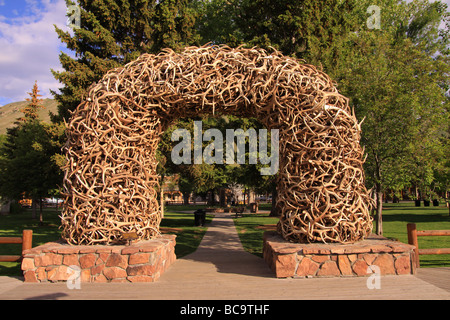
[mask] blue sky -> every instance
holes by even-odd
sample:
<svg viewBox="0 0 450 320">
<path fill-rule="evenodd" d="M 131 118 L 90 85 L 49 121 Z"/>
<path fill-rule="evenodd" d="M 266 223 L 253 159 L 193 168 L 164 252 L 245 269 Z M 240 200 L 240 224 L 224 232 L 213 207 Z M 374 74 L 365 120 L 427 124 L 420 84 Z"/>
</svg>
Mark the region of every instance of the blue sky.
<svg viewBox="0 0 450 320">
<path fill-rule="evenodd" d="M 38 12 L 45 9 L 45 5 L 38 1 L 13 0 L 0 0 L 1 10 L 1 16 L 8 18 L 16 18 L 22 16 L 27 16 L 34 15 L 38 10 Z"/>
<path fill-rule="evenodd" d="M 67 28 L 66 6 L 64 0 L 0 0 L 0 106 L 12 102 L 23 100 L 28 97 L 27 92 L 30 92 L 33 85 L 36 80 L 44 98 L 52 98 L 49 89 L 56 90 L 62 85 L 52 76 L 50 69 L 60 70 L 59 55 L 61 50 L 67 52 L 67 50 L 57 37 L 53 24 L 63 29 Z"/>
</svg>

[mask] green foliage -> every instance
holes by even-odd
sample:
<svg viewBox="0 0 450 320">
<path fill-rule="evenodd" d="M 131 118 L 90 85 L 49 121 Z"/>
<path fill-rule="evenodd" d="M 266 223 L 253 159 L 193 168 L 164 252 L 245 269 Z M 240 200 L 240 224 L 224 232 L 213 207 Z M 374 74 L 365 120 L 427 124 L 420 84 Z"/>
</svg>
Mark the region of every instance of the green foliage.
<svg viewBox="0 0 450 320">
<path fill-rule="evenodd" d="M 380 3 L 382 21 L 380 30 L 369 30 L 364 24 L 367 14 L 364 9 L 373 1 L 360 1 L 360 7 L 355 9 L 359 28 L 357 32 L 347 34 L 342 40 L 342 54 L 337 64 L 324 66 L 327 72 L 335 76 L 342 94 L 348 96 L 358 118 L 365 119 L 362 125 L 362 143 L 366 148 L 368 156 L 365 168 L 369 183 L 377 186 L 379 190 L 386 188 L 398 190 L 418 180 L 429 185 L 433 179 L 433 168 L 439 168 L 446 142 L 445 135 L 448 131 L 448 98 L 443 94 L 448 87 L 449 60 L 443 49 L 448 43 L 444 43 L 438 28 L 439 22 L 447 17 L 439 3 L 430 4 L 426 1 L 414 1 L 410 3 L 393 1 Z"/>
<path fill-rule="evenodd" d="M 55 120 L 67 119 L 70 111 L 77 106 L 91 83 L 99 80 L 108 69 L 121 66 L 145 52 L 156 53 L 167 47 L 178 50 L 188 45 L 200 45 L 210 42 L 218 44 L 258 46 L 268 49 L 276 48 L 286 55 L 291 55 L 322 67 L 337 83 L 341 93 L 349 98 L 358 119 L 363 119 L 361 143 L 365 146 L 368 157 L 365 167 L 369 187 L 376 185 L 378 190 L 389 189 L 398 190 L 412 183 L 425 190 L 449 188 L 448 173 L 449 98 L 442 94 L 449 89 L 449 15 L 447 5 L 441 1 L 354 0 L 350 1 L 330 0 L 321 1 L 305 0 L 276 1 L 272 0 L 103 0 L 93 1 L 81 0 L 81 28 L 68 33 L 56 28 L 59 37 L 75 54 L 75 59 L 62 52 L 60 59 L 64 72 L 54 72 L 55 77 L 64 85 L 60 94 L 54 93 L 61 106 Z M 255 165 L 238 166 L 212 165 L 174 165 L 170 160 L 170 152 L 173 144 L 170 140 L 172 128 L 163 135 L 157 156 L 160 161 L 158 172 L 163 175 L 179 173 L 182 190 L 207 191 L 229 182 L 270 190 L 274 177 L 262 177 Z M 366 22 L 370 15 L 367 10 L 371 4 L 380 7 L 380 29 L 369 29 Z M 225 128 L 246 127 L 245 119 L 240 124 L 235 118 L 228 123 L 218 119 L 205 123 L 205 127 Z M 192 130 L 192 125 L 185 121 L 176 125 Z M 438 27 L 443 23 L 448 29 Z"/>
<path fill-rule="evenodd" d="M 57 155 L 61 149 L 64 130 L 63 125 L 58 125 L 48 124 L 41 122 L 37 115 L 37 109 L 39 105 L 38 92 L 37 84 L 35 84 L 29 100 L 30 104 L 23 109 L 24 116 L 17 121 L 15 127 L 9 128 L 0 148 L 0 195 L 12 199 L 19 199 L 23 196 L 30 197 L 34 199 L 40 198 L 48 195 L 49 190 L 57 188 L 62 178 L 60 167 L 62 161 Z"/>
<path fill-rule="evenodd" d="M 53 155 L 59 150 L 60 146 L 55 140 L 50 125 L 42 123 L 37 120 L 33 120 L 9 130 L 8 129 L 7 141 L 3 146 L 0 151 L 2 155 L 0 162 L 0 194 L 8 198 L 19 199 L 24 193 L 26 197 L 37 198 L 47 196 L 49 190 L 56 188 L 62 178 L 60 169 L 57 164 L 53 161 Z"/>
<path fill-rule="evenodd" d="M 240 14 L 239 1 L 217 0 L 212 0 L 210 1 L 198 1 L 196 5 L 199 13 L 199 17 L 196 22 L 196 28 L 198 31 L 201 38 L 201 43 L 206 43 L 211 42 L 215 44 L 226 44 L 232 47 L 236 47 L 243 43 L 243 34 L 237 25 L 236 21 Z"/>
<path fill-rule="evenodd" d="M 305 0 L 300 1 L 296 0 L 281 1 L 269 0 L 214 0 L 212 1 L 202 1 L 201 9 L 204 14 L 198 26 L 204 42 L 209 41 L 217 43 L 225 43 L 232 46 L 243 44 L 250 46 L 257 46 L 267 49 L 271 47 L 278 49 L 285 54 L 316 61 L 326 58 L 332 60 L 337 59 L 334 48 L 336 38 L 350 30 L 352 20 L 345 14 L 352 10 L 354 2 L 334 0 L 321 1 Z"/>
<path fill-rule="evenodd" d="M 230 165 L 225 162 L 221 164 L 216 163 L 212 164 L 203 163 L 199 164 L 184 164 L 176 165 L 172 162 L 171 155 L 172 148 L 180 141 L 171 141 L 172 132 L 176 129 L 185 129 L 189 131 L 191 137 L 194 137 L 194 121 L 202 121 L 202 126 L 203 132 L 212 128 L 219 130 L 224 138 L 224 147 L 223 154 L 225 155 L 227 151 L 226 138 L 226 130 L 230 129 L 234 130 L 239 129 L 246 131 L 252 128 L 256 130 L 264 128 L 260 122 L 253 118 L 239 118 L 228 115 L 214 118 L 181 119 L 169 128 L 163 135 L 158 150 L 158 158 L 161 162 L 157 172 L 164 175 L 178 174 L 180 176 L 179 183 L 180 191 L 185 192 L 205 193 L 212 190 L 216 190 L 229 184 L 236 183 L 263 192 L 267 191 L 271 192 L 272 183 L 275 177 L 273 176 L 262 176 L 260 172 L 261 164 L 248 164 L 249 154 L 249 137 L 245 137 L 245 154 L 246 164 L 234 164 Z M 191 155 L 190 160 L 194 159 L 194 139 L 191 139 Z M 210 141 L 202 141 L 202 152 L 212 142 Z"/>
<path fill-rule="evenodd" d="M 23 118 L 19 119 L 19 121 L 23 121 L 34 120 L 38 118 L 39 117 L 38 112 L 39 108 L 45 108 L 40 103 L 44 100 L 38 98 L 42 96 L 39 94 L 39 90 L 37 84 L 37 80 L 34 85 L 31 93 L 27 93 L 31 96 L 25 100 L 29 102 L 21 111 L 25 114 Z"/>
<path fill-rule="evenodd" d="M 448 162 L 445 157 L 448 153 L 449 118 L 448 113 L 449 98 L 443 94 L 449 89 L 449 15 L 446 3 L 423 0 L 405 1 L 390 0 L 328 1 L 215 0 L 206 5 L 202 35 L 207 35 L 208 41 L 233 44 L 239 40 L 247 46 L 258 46 L 271 50 L 272 46 L 284 54 L 303 59 L 308 63 L 322 66 L 325 72 L 335 79 L 342 94 L 348 97 L 358 119 L 363 119 L 361 143 L 365 146 L 368 157 L 365 166 L 365 170 L 369 187 L 375 186 L 379 196 L 384 189 L 398 190 L 414 184 L 428 194 L 432 188 L 448 189 Z M 367 22 L 372 13 L 367 9 L 375 4 L 380 9 L 379 28 L 369 28 Z M 227 20 L 223 17 L 225 12 L 233 15 Z M 448 29 L 439 28 L 442 22 Z"/>
<path fill-rule="evenodd" d="M 60 89 L 61 93 L 52 92 L 59 104 L 59 115 L 54 115 L 53 120 L 60 121 L 69 117 L 71 112 L 81 101 L 88 87 L 94 82 L 98 81 L 108 70 L 121 66 L 135 59 L 143 53 L 156 53 L 165 48 L 179 50 L 187 45 L 198 44 L 199 37 L 194 27 L 197 14 L 189 0 L 100 0 L 94 1 L 78 0 L 81 11 L 81 28 L 68 32 L 54 26 L 58 36 L 67 48 L 75 52 L 75 59 L 64 53 L 60 53 L 60 61 L 64 71 L 52 71 L 55 78 L 65 85 Z M 68 5 L 73 4 L 71 0 L 65 0 Z"/>
</svg>

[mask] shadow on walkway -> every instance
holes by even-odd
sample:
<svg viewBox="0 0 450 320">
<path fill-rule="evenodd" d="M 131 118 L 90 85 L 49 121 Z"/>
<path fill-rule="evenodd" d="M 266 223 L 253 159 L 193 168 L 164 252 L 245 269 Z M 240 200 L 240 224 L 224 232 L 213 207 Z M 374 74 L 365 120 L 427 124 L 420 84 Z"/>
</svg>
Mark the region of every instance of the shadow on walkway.
<svg viewBox="0 0 450 320">
<path fill-rule="evenodd" d="M 216 213 L 205 234 L 199 246 L 195 252 L 177 260 L 175 264 L 171 266 L 172 273 L 177 272 L 177 267 L 189 268 L 192 270 L 185 272 L 204 277 L 219 273 L 226 273 L 251 276 L 260 277 L 266 277 L 275 278 L 274 274 L 263 259 L 245 251 L 241 243 L 232 219 L 230 213 Z"/>
</svg>

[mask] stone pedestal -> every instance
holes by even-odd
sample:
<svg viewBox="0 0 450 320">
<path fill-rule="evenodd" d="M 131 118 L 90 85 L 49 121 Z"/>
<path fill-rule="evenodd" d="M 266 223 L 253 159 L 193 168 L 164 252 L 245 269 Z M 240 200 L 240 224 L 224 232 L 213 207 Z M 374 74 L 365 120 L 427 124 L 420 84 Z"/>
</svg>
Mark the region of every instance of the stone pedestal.
<svg viewBox="0 0 450 320">
<path fill-rule="evenodd" d="M 350 244 L 300 243 L 291 243 L 286 241 L 275 232 L 268 231 L 264 233 L 263 254 L 265 260 L 278 278 L 295 277 L 345 277 L 368 276 L 376 270 L 382 275 L 402 275 L 415 273 L 413 246 L 374 235 L 365 240 Z M 378 266 L 374 268 L 368 266 Z"/>
<path fill-rule="evenodd" d="M 57 242 L 52 242 L 24 251 L 22 266 L 25 282 L 51 282 L 66 281 L 73 278 L 75 272 L 79 272 L 81 282 L 155 282 L 176 259 L 175 252 L 175 235 L 162 235 L 152 240 L 136 242 L 129 245 L 109 245 L 75 246 Z"/>
</svg>

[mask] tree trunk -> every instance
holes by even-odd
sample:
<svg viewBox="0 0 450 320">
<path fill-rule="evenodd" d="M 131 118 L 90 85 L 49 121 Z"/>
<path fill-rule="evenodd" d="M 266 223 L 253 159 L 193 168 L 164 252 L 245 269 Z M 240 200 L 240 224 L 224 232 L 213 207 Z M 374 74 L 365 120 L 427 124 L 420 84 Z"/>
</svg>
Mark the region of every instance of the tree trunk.
<svg viewBox="0 0 450 320">
<path fill-rule="evenodd" d="M 450 201 L 449 192 L 447 191 L 445 192 L 446 198 L 446 203 L 447 207 L 449 210 L 449 217 L 450 215 Z"/>
<path fill-rule="evenodd" d="M 36 219 L 37 217 L 37 207 L 36 198 L 33 197 L 32 200 L 32 219 Z"/>
<path fill-rule="evenodd" d="M 256 193 L 253 189 L 249 189 L 249 204 L 254 203 L 258 202 L 256 200 Z"/>
<path fill-rule="evenodd" d="M 381 236 L 382 234 L 383 236 L 382 219 L 383 196 L 382 186 L 381 171 L 381 163 L 376 153 L 375 155 L 375 172 L 374 172 L 376 195 L 376 234 Z"/>
<path fill-rule="evenodd" d="M 377 185 L 377 192 L 376 215 L 376 234 L 381 236 L 382 234 L 383 236 L 382 220 L 382 216 L 383 196 L 383 192 L 381 192 L 381 186 L 379 185 Z"/>
<path fill-rule="evenodd" d="M 160 204 L 161 218 L 164 218 L 164 192 L 162 188 L 160 190 Z"/>
<path fill-rule="evenodd" d="M 185 193 L 181 193 L 183 194 L 184 204 L 185 205 L 189 205 L 189 200 L 190 192 L 183 192 Z"/>
<path fill-rule="evenodd" d="M 226 205 L 226 199 L 225 190 L 224 188 L 220 188 L 219 191 L 219 203 L 220 207 L 225 207 Z"/>
<path fill-rule="evenodd" d="M 41 196 L 39 199 L 40 208 L 39 209 L 39 226 L 42 226 L 43 224 L 43 200 Z"/>
<path fill-rule="evenodd" d="M 215 190 L 213 189 L 211 189 L 210 196 L 210 205 L 214 206 L 216 205 L 215 194 Z"/>
<path fill-rule="evenodd" d="M 278 209 L 276 205 L 277 193 L 277 189 L 275 184 L 272 189 L 272 204 L 271 211 L 269 216 L 275 217 L 279 217 L 281 214 Z"/>
<path fill-rule="evenodd" d="M 161 218 L 164 218 L 164 181 L 165 175 L 163 174 L 161 175 L 160 184 L 160 204 Z"/>
</svg>

